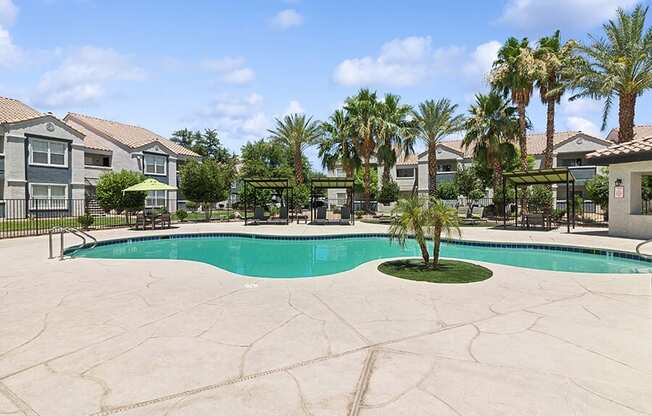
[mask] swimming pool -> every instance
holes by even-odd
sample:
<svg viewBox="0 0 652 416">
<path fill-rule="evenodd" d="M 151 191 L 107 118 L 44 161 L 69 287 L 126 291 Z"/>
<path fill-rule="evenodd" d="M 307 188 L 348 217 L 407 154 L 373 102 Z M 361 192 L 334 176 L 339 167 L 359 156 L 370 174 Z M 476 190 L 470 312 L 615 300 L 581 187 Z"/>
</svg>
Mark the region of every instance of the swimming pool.
<svg viewBox="0 0 652 416">
<path fill-rule="evenodd" d="M 239 234 L 182 234 L 180 235 L 157 236 L 100 242 L 96 247 L 68 251 L 75 257 L 119 259 L 171 259 L 203 262 L 231 272 L 246 276 L 276 278 L 295 278 L 321 276 L 347 271 L 371 260 L 396 257 L 420 257 L 419 250 L 415 241 L 409 239 L 404 249 L 395 242 L 391 243 L 386 235 L 376 234 L 328 236 L 294 237 Z M 643 273 L 652 271 L 652 263 L 633 254 L 596 249 L 528 244 L 516 244 L 461 241 L 443 242 L 441 253 L 442 257 L 465 259 L 534 269 L 573 272 L 604 273 Z"/>
</svg>

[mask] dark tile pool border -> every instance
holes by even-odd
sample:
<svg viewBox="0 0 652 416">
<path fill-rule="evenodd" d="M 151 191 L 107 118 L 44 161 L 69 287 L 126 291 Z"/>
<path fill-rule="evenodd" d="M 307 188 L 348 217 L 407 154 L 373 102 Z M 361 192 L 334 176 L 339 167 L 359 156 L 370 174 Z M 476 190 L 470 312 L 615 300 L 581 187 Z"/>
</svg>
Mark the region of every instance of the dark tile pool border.
<svg viewBox="0 0 652 416">
<path fill-rule="evenodd" d="M 275 235 L 240 233 L 233 233 L 219 232 L 217 233 L 187 233 L 131 237 L 98 241 L 96 245 L 101 246 L 132 243 L 144 241 L 202 238 L 229 238 L 233 237 L 270 240 L 325 240 L 359 238 L 389 238 L 388 233 L 365 233 L 300 236 Z M 557 245 L 542 243 L 518 243 L 494 242 L 471 240 L 441 239 L 449 244 L 501 248 L 533 249 L 537 250 L 560 251 L 609 256 L 639 261 L 652 264 L 652 260 L 631 252 L 615 250 L 566 245 Z M 92 244 L 70 246 L 63 251 L 65 255 L 90 247 Z"/>
</svg>

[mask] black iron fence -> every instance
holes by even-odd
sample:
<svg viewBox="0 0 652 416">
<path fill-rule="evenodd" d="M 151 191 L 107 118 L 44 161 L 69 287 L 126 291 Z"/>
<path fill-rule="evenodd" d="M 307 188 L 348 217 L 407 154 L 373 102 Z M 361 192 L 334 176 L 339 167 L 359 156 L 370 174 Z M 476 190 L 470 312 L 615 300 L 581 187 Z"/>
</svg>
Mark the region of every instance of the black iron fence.
<svg viewBox="0 0 652 416">
<path fill-rule="evenodd" d="M 94 230 L 121 227 L 132 227 L 136 225 L 137 215 L 133 212 L 128 213 L 124 212 L 106 211 L 94 200 L 84 199 L 6 199 L 0 201 L 0 239 L 17 237 L 32 236 L 47 234 L 49 230 L 55 227 L 65 227 L 84 228 Z M 215 204 L 210 207 L 210 211 L 204 207 L 183 201 L 172 199 L 152 201 L 156 206 L 145 207 L 144 212 L 158 212 L 169 211 L 173 222 L 186 221 L 226 221 L 234 219 L 237 215 L 229 203 Z"/>
</svg>

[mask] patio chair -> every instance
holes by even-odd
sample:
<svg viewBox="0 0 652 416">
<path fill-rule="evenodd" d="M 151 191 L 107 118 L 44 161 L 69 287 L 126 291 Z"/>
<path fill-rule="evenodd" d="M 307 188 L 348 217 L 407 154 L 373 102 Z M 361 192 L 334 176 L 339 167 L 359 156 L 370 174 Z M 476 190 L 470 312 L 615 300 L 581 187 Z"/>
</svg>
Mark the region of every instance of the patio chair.
<svg viewBox="0 0 652 416">
<path fill-rule="evenodd" d="M 471 218 L 478 220 L 485 220 L 485 208 L 481 206 L 473 206 L 471 214 Z"/>
<path fill-rule="evenodd" d="M 350 225 L 351 223 L 351 213 L 349 207 L 345 206 L 344 205 L 341 209 L 341 213 L 340 224 L 346 225 Z"/>
<path fill-rule="evenodd" d="M 142 212 L 140 212 L 136 214 L 136 221 L 135 228 L 138 229 L 142 228 L 144 231 L 146 228 L 147 224 L 152 224 L 152 228 L 153 227 L 153 223 L 151 217 L 147 216 Z"/>
<path fill-rule="evenodd" d="M 464 219 L 468 218 L 469 208 L 469 207 L 464 205 L 460 205 L 457 209 L 458 218 L 463 219 Z"/>
<path fill-rule="evenodd" d="M 161 228 L 171 228 L 171 215 L 168 213 L 162 213 L 162 214 L 152 217 L 152 228 L 155 228 L 157 224 L 161 226 Z"/>
<path fill-rule="evenodd" d="M 268 221 L 269 223 L 278 224 L 286 224 L 288 221 L 288 210 L 287 206 L 281 206 L 279 212 L 279 216 L 278 218 L 270 219 Z"/>
<path fill-rule="evenodd" d="M 327 212 L 326 207 L 322 206 L 317 208 L 316 217 L 314 221 L 315 224 L 319 224 L 322 225 L 327 224 Z"/>
<path fill-rule="evenodd" d="M 266 220 L 265 215 L 264 208 L 259 206 L 254 208 L 254 222 L 255 224 L 262 223 L 267 223 L 267 218 Z"/>
</svg>

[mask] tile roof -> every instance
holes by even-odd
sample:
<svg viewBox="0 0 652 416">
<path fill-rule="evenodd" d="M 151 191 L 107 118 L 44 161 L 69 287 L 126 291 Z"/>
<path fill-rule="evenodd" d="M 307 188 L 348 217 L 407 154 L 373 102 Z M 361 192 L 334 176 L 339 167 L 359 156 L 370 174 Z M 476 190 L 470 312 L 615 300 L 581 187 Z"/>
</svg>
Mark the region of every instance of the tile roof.
<svg viewBox="0 0 652 416">
<path fill-rule="evenodd" d="M 196 153 L 165 138 L 153 132 L 141 127 L 112 121 L 76 113 L 70 113 L 65 117 L 66 121 L 71 121 L 84 126 L 88 129 L 94 130 L 110 138 L 115 141 L 133 149 L 139 148 L 146 145 L 154 143 L 158 143 L 179 155 L 190 156 L 198 156 Z"/>
<path fill-rule="evenodd" d="M 613 159 L 624 158 L 649 153 L 650 157 L 649 157 L 652 161 L 652 136 L 648 137 L 644 137 L 630 141 L 618 144 L 615 144 L 606 148 L 593 152 L 587 155 L 587 158 L 592 159 L 604 159 L 615 158 Z"/>
<path fill-rule="evenodd" d="M 31 119 L 42 116 L 43 114 L 21 102 L 15 99 L 3 97 L 0 97 L 0 123 L 9 123 Z"/>
<path fill-rule="evenodd" d="M 84 146 L 89 149 L 105 151 L 112 151 L 110 147 L 105 144 L 106 140 L 97 135 L 96 133 L 90 130 L 83 125 L 77 122 L 73 118 L 69 118 L 65 120 L 66 124 L 77 130 L 81 132 L 85 135 L 84 140 Z"/>
<path fill-rule="evenodd" d="M 527 135 L 528 145 L 528 153 L 531 155 L 542 155 L 546 146 L 546 137 L 545 133 L 532 133 Z M 462 140 L 445 140 L 440 143 L 446 146 L 461 153 L 463 153 L 465 158 L 473 158 L 473 148 L 471 147 L 465 149 L 462 145 Z M 554 145 L 557 145 L 579 134 L 583 134 L 586 136 L 592 137 L 597 140 L 607 143 L 605 140 L 577 131 L 567 131 L 565 132 L 556 132 L 554 138 Z M 397 165 L 403 165 L 416 164 L 418 159 L 418 155 L 414 154 L 406 157 L 399 157 L 397 161 Z"/>
<path fill-rule="evenodd" d="M 634 135 L 633 139 L 636 140 L 636 139 L 652 137 L 652 125 L 639 125 L 634 127 Z M 619 128 L 613 128 L 607 136 L 607 139 L 617 144 L 618 140 L 618 136 Z"/>
</svg>

